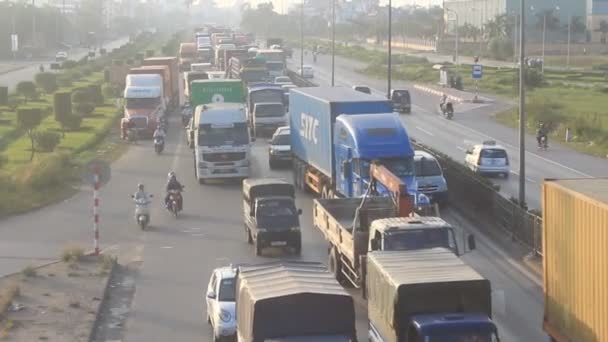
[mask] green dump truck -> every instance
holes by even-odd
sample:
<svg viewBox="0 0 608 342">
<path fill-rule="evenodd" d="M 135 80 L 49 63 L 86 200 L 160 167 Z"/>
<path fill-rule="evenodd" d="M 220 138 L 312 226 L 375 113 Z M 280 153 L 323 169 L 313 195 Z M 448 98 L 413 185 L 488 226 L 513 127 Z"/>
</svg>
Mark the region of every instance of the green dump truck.
<svg viewBox="0 0 608 342">
<path fill-rule="evenodd" d="M 192 107 L 196 108 L 196 106 L 205 104 L 222 102 L 235 103 L 244 103 L 245 98 L 243 86 L 241 80 L 235 79 L 207 79 L 205 80 L 196 80 L 191 82 L 190 99 Z"/>
</svg>

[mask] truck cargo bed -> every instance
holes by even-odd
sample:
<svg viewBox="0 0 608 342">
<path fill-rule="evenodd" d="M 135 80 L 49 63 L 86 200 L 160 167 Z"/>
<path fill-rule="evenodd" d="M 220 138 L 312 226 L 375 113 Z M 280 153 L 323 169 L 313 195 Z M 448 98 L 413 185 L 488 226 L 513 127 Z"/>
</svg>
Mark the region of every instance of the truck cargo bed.
<svg viewBox="0 0 608 342">
<path fill-rule="evenodd" d="M 340 198 L 338 199 L 315 199 L 314 208 L 316 218 L 318 211 L 323 211 L 333 218 L 342 228 L 352 233 L 353 225 L 357 209 L 362 203 L 362 198 Z M 363 208 L 368 214 L 368 222 L 370 223 L 376 219 L 395 216 L 395 206 L 391 198 L 385 197 L 367 198 Z M 361 227 L 358 219 L 355 229 L 359 230 L 367 227 Z"/>
</svg>

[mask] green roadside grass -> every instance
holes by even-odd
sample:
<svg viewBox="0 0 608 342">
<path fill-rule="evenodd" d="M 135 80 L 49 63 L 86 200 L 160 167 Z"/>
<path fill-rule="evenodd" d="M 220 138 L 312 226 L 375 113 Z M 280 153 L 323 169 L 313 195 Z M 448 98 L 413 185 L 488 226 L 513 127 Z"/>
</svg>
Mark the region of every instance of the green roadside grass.
<svg viewBox="0 0 608 342">
<path fill-rule="evenodd" d="M 530 132 L 535 132 L 538 121 L 548 122 L 551 127 L 551 135 L 554 141 L 560 141 L 582 152 L 602 157 L 608 158 L 608 94 L 608 73 L 599 72 L 591 73 L 574 70 L 554 71 L 546 70 L 542 86 L 527 88 L 528 118 L 527 122 Z M 515 100 L 518 95 L 519 71 L 511 68 L 496 68 L 484 67 L 484 76 L 478 83 L 480 93 L 494 95 L 507 100 Z M 437 84 L 440 71 L 433 69 L 433 64 L 422 58 L 398 54 L 393 56 L 393 79 L 432 84 Z M 373 77 L 382 79 L 386 77 L 386 53 L 366 49 L 360 46 L 345 46 L 339 43 L 336 47 L 337 55 L 357 60 L 369 64 L 358 72 Z M 464 91 L 473 92 L 476 86 L 471 77 L 471 65 L 446 65 L 450 73 L 462 76 Z M 512 127 L 517 126 L 517 108 L 495 115 L 497 121 Z M 570 142 L 565 143 L 566 129 L 570 132 Z M 323 44 L 318 41 L 311 41 L 308 45 Z M 599 57 L 594 61 L 601 62 Z"/>
</svg>

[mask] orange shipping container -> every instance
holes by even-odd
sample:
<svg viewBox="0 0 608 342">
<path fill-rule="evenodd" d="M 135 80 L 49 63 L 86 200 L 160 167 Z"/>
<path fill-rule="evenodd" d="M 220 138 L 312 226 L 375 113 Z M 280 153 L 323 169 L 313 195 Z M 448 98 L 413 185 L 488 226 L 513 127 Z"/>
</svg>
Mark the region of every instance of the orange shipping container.
<svg viewBox="0 0 608 342">
<path fill-rule="evenodd" d="M 566 179 L 564 180 L 547 180 L 543 185 L 543 236 L 545 309 L 543 328 L 555 341 L 582 342 L 608 342 L 608 179 Z"/>
<path fill-rule="evenodd" d="M 129 70 L 129 74 L 158 74 L 162 76 L 163 80 L 163 86 L 166 98 L 172 99 L 173 90 L 170 75 L 170 70 L 168 66 L 141 66 L 143 67 L 132 68 Z"/>
</svg>

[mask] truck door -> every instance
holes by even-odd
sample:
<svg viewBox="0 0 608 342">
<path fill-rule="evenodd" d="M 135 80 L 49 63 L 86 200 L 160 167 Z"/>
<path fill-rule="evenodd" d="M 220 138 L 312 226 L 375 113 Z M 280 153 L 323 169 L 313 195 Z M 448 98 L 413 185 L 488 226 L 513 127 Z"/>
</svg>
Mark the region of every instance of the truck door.
<svg viewBox="0 0 608 342">
<path fill-rule="evenodd" d="M 352 197 L 352 164 L 349 168 L 348 164 L 352 163 L 349 157 L 350 153 L 350 149 L 348 146 L 341 144 L 337 144 L 334 149 L 335 149 L 335 165 L 336 183 L 336 187 L 339 192 L 347 197 Z"/>
</svg>

